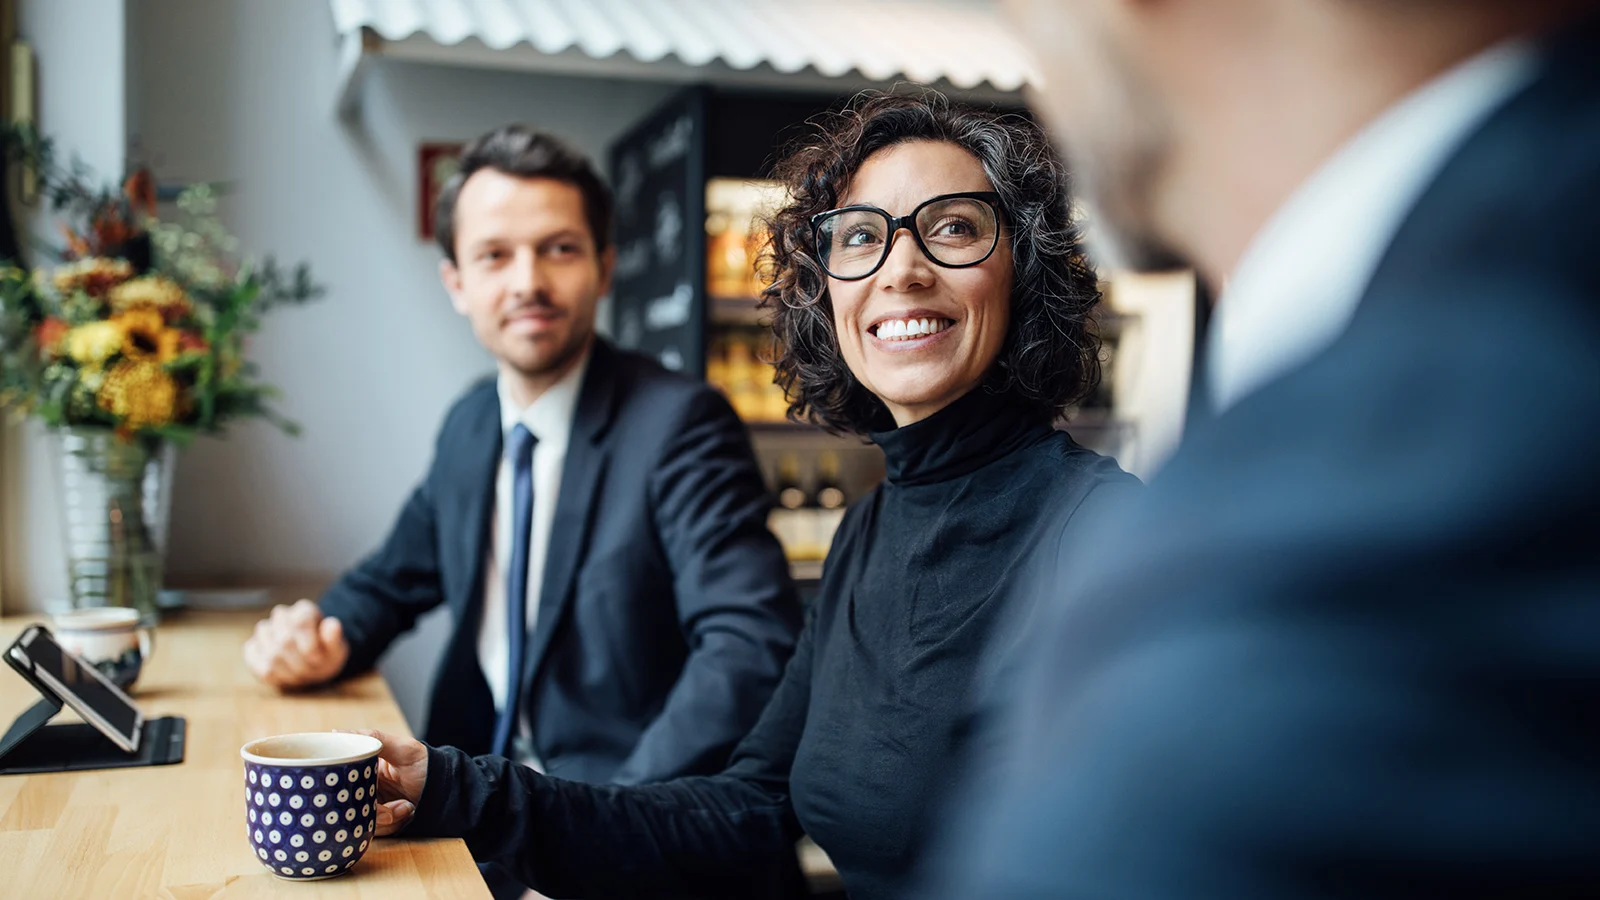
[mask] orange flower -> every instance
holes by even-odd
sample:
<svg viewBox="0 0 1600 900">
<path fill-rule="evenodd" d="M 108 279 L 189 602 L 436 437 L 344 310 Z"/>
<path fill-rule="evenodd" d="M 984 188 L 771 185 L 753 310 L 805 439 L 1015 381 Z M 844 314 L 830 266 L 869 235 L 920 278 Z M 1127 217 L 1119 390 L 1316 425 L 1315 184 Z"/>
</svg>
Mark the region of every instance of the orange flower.
<svg viewBox="0 0 1600 900">
<path fill-rule="evenodd" d="M 97 402 L 100 408 L 121 419 L 119 433 L 127 433 L 146 427 L 166 425 L 175 420 L 179 405 L 179 387 L 175 379 L 156 362 L 149 359 L 126 359 L 117 363 L 108 373 L 98 393 Z"/>
<path fill-rule="evenodd" d="M 76 290 L 81 290 L 93 297 L 102 297 L 112 288 L 130 279 L 134 273 L 131 265 L 126 260 L 90 257 L 60 267 L 51 274 L 56 290 L 64 294 Z"/>
<path fill-rule="evenodd" d="M 196 332 L 190 331 L 180 331 L 179 336 L 179 350 L 184 353 L 191 352 L 205 352 L 210 348 L 203 336 Z"/>
<path fill-rule="evenodd" d="M 60 227 L 67 244 L 66 255 L 73 259 L 82 259 L 90 256 L 90 249 L 87 241 L 69 226 L 64 224 Z"/>
<path fill-rule="evenodd" d="M 141 168 L 130 174 L 123 185 L 124 195 L 136 209 L 140 209 L 147 215 L 154 216 L 157 211 L 157 193 L 155 179 L 148 169 Z"/>
<path fill-rule="evenodd" d="M 123 246 L 137 233 L 137 229 L 130 223 L 125 220 L 121 212 L 115 209 L 109 209 L 100 213 L 93 219 L 91 227 L 94 237 L 92 245 L 102 251 L 111 248 L 118 248 Z"/>
<path fill-rule="evenodd" d="M 65 340 L 66 353 L 81 366 L 87 369 L 97 371 L 112 357 L 120 351 L 126 338 L 125 330 L 119 322 L 112 320 L 96 320 L 72 328 Z"/>
<path fill-rule="evenodd" d="M 122 347 L 122 356 L 132 359 L 151 359 L 162 365 L 172 362 L 178 355 L 181 335 L 177 330 L 166 327 L 159 312 L 153 309 L 137 309 L 125 312 L 108 320 L 118 324 L 123 330 L 125 335 Z"/>
<path fill-rule="evenodd" d="M 187 315 L 192 309 L 191 301 L 180 285 L 166 277 L 158 275 L 147 275 L 131 279 L 112 288 L 108 296 L 113 312 L 119 313 L 142 309 L 156 310 L 167 321 L 175 321 Z"/>
<path fill-rule="evenodd" d="M 53 355 L 71 328 L 62 318 L 48 317 L 35 328 L 35 339 L 38 346 L 45 352 Z"/>
</svg>

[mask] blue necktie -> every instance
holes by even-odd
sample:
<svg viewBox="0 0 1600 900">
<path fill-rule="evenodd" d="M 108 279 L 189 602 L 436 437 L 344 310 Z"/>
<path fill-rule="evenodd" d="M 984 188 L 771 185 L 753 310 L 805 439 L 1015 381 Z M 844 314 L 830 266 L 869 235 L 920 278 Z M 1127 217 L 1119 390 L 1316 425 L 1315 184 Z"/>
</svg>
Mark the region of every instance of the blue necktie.
<svg viewBox="0 0 1600 900">
<path fill-rule="evenodd" d="M 492 754 L 506 756 L 519 711 L 519 693 L 527 638 L 526 613 L 529 555 L 531 538 L 533 489 L 532 482 L 532 453 L 537 439 L 523 424 L 517 424 L 511 432 L 506 450 L 512 466 L 512 497 L 513 521 L 510 557 L 506 587 L 507 631 L 509 642 L 506 699 L 497 719 L 492 748 Z"/>
</svg>

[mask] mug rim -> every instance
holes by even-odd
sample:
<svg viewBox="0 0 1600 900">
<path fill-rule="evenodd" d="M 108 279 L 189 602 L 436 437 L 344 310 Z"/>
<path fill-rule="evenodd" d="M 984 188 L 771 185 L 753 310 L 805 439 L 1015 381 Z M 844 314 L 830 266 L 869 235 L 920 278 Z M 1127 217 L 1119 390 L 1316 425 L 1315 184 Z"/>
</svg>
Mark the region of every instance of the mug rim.
<svg viewBox="0 0 1600 900">
<path fill-rule="evenodd" d="M 245 761 L 260 765 L 297 768 L 346 764 L 377 756 L 383 745 L 378 739 L 360 734 L 345 732 L 322 731 L 279 734 L 258 738 L 248 742 L 241 747 L 240 754 Z M 351 745 L 363 748 L 345 753 L 313 758 L 268 756 L 257 752 L 270 742 L 285 741 L 300 738 L 325 740 L 331 737 L 346 741 Z"/>
<path fill-rule="evenodd" d="M 136 629 L 141 625 L 142 617 L 138 610 L 122 607 L 102 607 L 77 609 L 51 614 L 49 618 L 53 631 L 61 632 L 76 631 L 106 631 Z"/>
</svg>

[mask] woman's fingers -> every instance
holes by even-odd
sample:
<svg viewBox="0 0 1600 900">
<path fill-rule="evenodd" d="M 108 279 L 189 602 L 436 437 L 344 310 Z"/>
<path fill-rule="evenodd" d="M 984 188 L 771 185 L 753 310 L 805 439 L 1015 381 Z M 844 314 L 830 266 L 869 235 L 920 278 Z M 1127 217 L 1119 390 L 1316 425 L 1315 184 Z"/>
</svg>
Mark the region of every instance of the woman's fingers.
<svg viewBox="0 0 1600 900">
<path fill-rule="evenodd" d="M 360 732 L 380 740 L 379 765 L 380 796 L 389 796 L 406 799 L 414 803 L 420 801 L 426 782 L 428 761 L 428 747 L 417 739 L 371 730 Z"/>
<path fill-rule="evenodd" d="M 381 747 L 379 754 L 381 759 L 387 761 L 398 770 L 403 770 L 427 760 L 427 751 L 425 745 L 413 738 L 390 734 L 375 730 L 368 730 L 359 732 L 380 740 Z"/>
<path fill-rule="evenodd" d="M 386 760 L 379 758 L 378 763 L 378 777 L 377 782 L 380 801 L 385 802 L 406 798 L 399 784 L 399 775 L 391 764 Z"/>
<path fill-rule="evenodd" d="M 376 807 L 376 832 L 378 836 L 383 837 L 390 836 L 404 827 L 411 819 L 415 810 L 414 804 L 407 800 L 402 799 L 381 803 Z"/>
</svg>

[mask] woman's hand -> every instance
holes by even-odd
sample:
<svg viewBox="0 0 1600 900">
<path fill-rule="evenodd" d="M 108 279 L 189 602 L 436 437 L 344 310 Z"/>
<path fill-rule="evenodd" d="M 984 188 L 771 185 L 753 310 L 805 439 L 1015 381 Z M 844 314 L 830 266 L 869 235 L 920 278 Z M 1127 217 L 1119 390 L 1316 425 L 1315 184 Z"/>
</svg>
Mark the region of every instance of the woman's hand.
<svg viewBox="0 0 1600 900">
<path fill-rule="evenodd" d="M 378 836 L 389 836 L 402 829 L 411 819 L 426 782 L 428 759 L 428 746 L 413 738 L 403 737 L 369 730 L 358 732 L 378 739 L 382 745 L 379 753 L 377 790 L 379 802 L 376 813 L 376 832 Z"/>
</svg>

